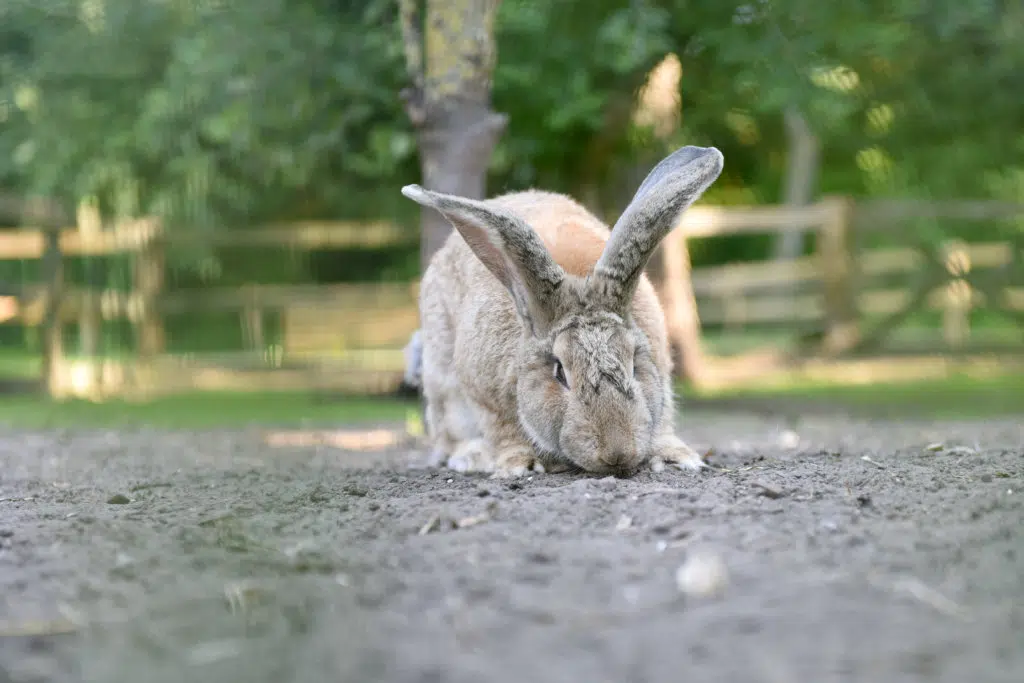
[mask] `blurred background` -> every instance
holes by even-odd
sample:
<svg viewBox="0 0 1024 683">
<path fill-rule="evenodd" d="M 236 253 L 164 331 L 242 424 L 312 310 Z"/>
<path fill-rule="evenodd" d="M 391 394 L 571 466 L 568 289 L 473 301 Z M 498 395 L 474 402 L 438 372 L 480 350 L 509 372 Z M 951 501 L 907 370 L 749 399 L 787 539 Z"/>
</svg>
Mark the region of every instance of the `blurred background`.
<svg viewBox="0 0 1024 683">
<path fill-rule="evenodd" d="M 406 183 L 478 198 L 536 186 L 570 194 L 612 224 L 654 163 L 683 144 L 715 145 L 727 159 L 724 173 L 665 242 L 649 267 L 666 308 L 684 401 L 798 411 L 829 406 L 888 414 L 898 408 L 946 416 L 1023 411 L 1024 396 L 1024 3 L 997 0 L 754 0 L 556 0 L 4 0 L 0 13 L 0 414 L 15 424 L 80 420 L 324 420 L 407 415 L 411 399 L 402 396 L 403 349 L 418 324 L 417 281 L 449 227 L 399 194 Z"/>
</svg>

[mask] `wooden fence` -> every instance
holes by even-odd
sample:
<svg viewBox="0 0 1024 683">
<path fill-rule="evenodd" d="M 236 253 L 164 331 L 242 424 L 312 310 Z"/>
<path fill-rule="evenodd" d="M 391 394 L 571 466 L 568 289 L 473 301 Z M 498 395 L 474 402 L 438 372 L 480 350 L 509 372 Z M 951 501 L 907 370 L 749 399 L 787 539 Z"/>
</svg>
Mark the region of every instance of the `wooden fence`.
<svg viewBox="0 0 1024 683">
<path fill-rule="evenodd" d="M 1016 219 L 1024 215 L 1024 206 L 998 202 L 933 202 L 878 200 L 859 202 L 831 196 L 807 207 L 694 207 L 666 239 L 652 268 L 677 352 L 699 340 L 702 326 L 733 330 L 773 327 L 794 333 L 794 357 L 840 357 L 860 354 L 1002 352 L 1024 352 L 1024 233 L 1019 229 L 996 241 L 981 243 L 918 239 L 905 223 L 920 220 L 993 221 Z M 254 284 L 238 288 L 205 288 L 200 291 L 166 291 L 165 252 L 170 245 L 200 238 L 186 233 L 163 234 L 155 222 L 144 220 L 103 231 L 31 228 L 0 232 L 0 259 L 42 259 L 43 282 L 27 285 L 19 298 L 20 320 L 43 330 L 43 383 L 52 396 L 166 392 L 194 389 L 321 389 L 377 391 L 396 387 L 404 364 L 401 349 L 418 322 L 417 283 L 306 285 Z M 417 237 L 392 224 L 304 223 L 216 233 L 201 238 L 211 247 L 261 246 L 292 250 L 396 245 Z M 689 270 L 688 243 L 693 239 L 788 231 L 807 233 L 815 239 L 813 255 L 783 262 L 737 263 Z M 216 354 L 167 354 L 164 342 L 164 315 L 200 311 L 236 311 L 251 350 Z M 101 256 L 132 253 L 133 283 L 130 293 L 66 286 L 62 272 L 65 255 Z M 135 330 L 136 354 L 128 360 L 99 359 L 98 342 L 101 320 L 130 319 Z M 942 319 L 941 334 L 928 327 L 920 339 L 898 339 L 902 324 L 923 312 L 936 312 Z M 62 330 L 66 324 L 78 324 L 81 353 L 74 359 L 62 349 Z M 1004 319 L 994 339 L 971 326 L 978 311 Z M 283 322 L 280 342 L 267 344 L 262 332 L 267 312 L 279 314 Z M 880 231 L 901 238 L 902 246 L 866 249 L 863 244 Z"/>
</svg>

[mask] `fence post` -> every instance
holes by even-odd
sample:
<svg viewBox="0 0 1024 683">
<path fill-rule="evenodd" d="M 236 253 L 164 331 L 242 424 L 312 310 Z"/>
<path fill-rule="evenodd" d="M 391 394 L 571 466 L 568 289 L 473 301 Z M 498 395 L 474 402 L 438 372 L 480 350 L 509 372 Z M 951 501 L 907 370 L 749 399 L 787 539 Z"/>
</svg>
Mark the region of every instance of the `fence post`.
<svg viewBox="0 0 1024 683">
<path fill-rule="evenodd" d="M 63 348 L 61 311 L 63 299 L 64 279 L 64 270 L 60 242 L 60 229 L 49 228 L 44 231 L 44 249 L 42 263 L 45 305 L 43 323 L 42 348 L 42 372 L 41 381 L 43 391 L 52 398 L 58 396 L 61 390 L 61 377 Z"/>
<path fill-rule="evenodd" d="M 820 351 L 827 355 L 834 355 L 850 349 L 857 343 L 859 334 L 854 271 L 855 266 L 853 253 L 852 226 L 853 201 L 849 197 L 831 196 L 823 199 L 827 216 L 819 229 L 818 244 L 818 255 L 823 286 L 825 317 L 825 328 Z"/>
<path fill-rule="evenodd" d="M 243 306 L 241 314 L 243 337 L 243 342 L 248 349 L 256 351 L 262 354 L 266 353 L 264 337 L 264 312 L 258 300 L 258 289 L 255 283 L 243 285 L 240 290 L 243 296 Z"/>
<path fill-rule="evenodd" d="M 165 342 L 165 334 L 163 322 L 159 308 L 159 298 L 163 289 L 165 278 L 165 246 L 161 226 L 156 224 L 153 229 L 146 232 L 143 243 L 133 260 L 135 297 L 140 307 L 136 320 L 137 364 L 136 378 L 150 377 L 152 373 L 152 360 L 164 350 Z"/>
<path fill-rule="evenodd" d="M 94 288 L 93 265 L 90 260 L 86 260 L 86 285 L 78 302 L 79 307 L 78 314 L 79 349 L 85 369 L 84 389 L 92 399 L 99 395 L 100 364 L 99 354 L 101 331 L 101 315 L 99 298 Z M 102 235 L 103 227 L 99 212 L 91 202 L 83 200 L 78 204 L 77 217 L 78 234 L 86 241 L 98 239 Z"/>
<path fill-rule="evenodd" d="M 974 292 L 966 277 L 970 273 L 972 265 L 968 246 L 963 240 L 947 240 L 942 246 L 944 264 L 951 279 L 943 288 L 942 321 L 944 339 L 951 349 L 960 350 L 965 346 L 970 335 L 970 314 L 974 298 Z"/>
<path fill-rule="evenodd" d="M 668 233 L 655 253 L 650 269 L 664 313 L 675 375 L 679 378 L 698 384 L 705 375 L 705 361 L 701 341 L 701 329 L 691 276 L 691 266 L 686 233 L 679 226 Z"/>
<path fill-rule="evenodd" d="M 99 374 L 100 366 L 99 351 L 101 331 L 101 315 L 99 298 L 97 294 L 90 286 L 83 290 L 79 303 L 78 322 L 79 330 L 80 350 L 87 375 L 83 389 L 93 398 L 97 397 L 99 393 Z"/>
</svg>

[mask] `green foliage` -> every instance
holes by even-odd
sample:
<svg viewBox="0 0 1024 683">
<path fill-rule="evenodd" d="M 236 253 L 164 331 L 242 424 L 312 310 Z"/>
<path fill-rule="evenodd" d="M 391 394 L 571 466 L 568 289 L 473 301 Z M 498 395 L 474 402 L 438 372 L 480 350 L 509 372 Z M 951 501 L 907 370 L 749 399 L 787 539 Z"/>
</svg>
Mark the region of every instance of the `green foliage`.
<svg viewBox="0 0 1024 683">
<path fill-rule="evenodd" d="M 413 142 L 394 94 L 401 85 L 401 50 L 394 31 L 391 3 L 382 1 L 354 3 L 220 0 L 51 2 L 44 12 L 31 0 L 17 0 L 5 7 L 1 105 L 8 114 L 0 139 L 15 167 L 4 169 L 28 191 L 61 198 L 70 205 L 93 196 L 107 216 L 161 215 L 171 224 L 196 228 L 261 218 L 348 214 L 380 216 L 392 202 L 366 202 L 383 180 L 410 169 L 414 158 Z"/>
<path fill-rule="evenodd" d="M 787 149 L 781 113 L 790 106 L 802 110 L 823 144 L 821 191 L 982 197 L 1020 166 L 1024 112 L 1024 5 L 993 0 L 859 0 L 839 4 L 809 0 L 560 0 L 503 0 L 498 22 L 498 61 L 493 96 L 496 109 L 510 115 L 510 126 L 491 161 L 491 193 L 538 185 L 582 195 L 595 192 L 605 210 L 620 209 L 641 173 L 664 148 L 690 142 L 720 146 L 728 159 L 726 172 L 708 195 L 708 202 L 777 201 Z M 8 0 L 0 6 L 0 186 L 58 198 L 69 207 L 91 198 L 110 216 L 157 214 L 179 229 L 301 218 L 393 218 L 415 225 L 416 208 L 399 199 L 395 188 L 418 177 L 415 138 L 397 94 L 406 84 L 395 0 Z M 682 59 L 682 130 L 661 142 L 631 123 L 636 94 L 650 69 L 670 51 Z"/>
<path fill-rule="evenodd" d="M 745 157 L 781 164 L 783 148 L 779 115 L 788 105 L 802 110 L 821 140 L 824 148 L 822 187 L 824 191 L 983 196 L 985 172 L 1019 164 L 1024 142 L 1019 122 L 1024 119 L 1024 6 L 992 0 L 857 0 L 841 3 L 794 0 L 720 4 L 679 0 L 673 13 L 676 34 L 688 41 L 683 101 L 690 95 L 689 125 L 722 138 L 723 112 L 734 111 L 749 116 L 772 137 L 729 156 L 732 166 Z"/>
<path fill-rule="evenodd" d="M 637 91 L 648 71 L 673 48 L 667 29 L 671 15 L 656 3 L 601 0 L 539 3 L 528 0 L 504 0 L 498 22 L 499 57 L 494 82 L 495 108 L 510 114 L 510 129 L 500 144 L 491 168 L 501 189 L 542 186 L 571 191 L 605 178 L 614 165 L 628 158 L 629 115 Z"/>
</svg>

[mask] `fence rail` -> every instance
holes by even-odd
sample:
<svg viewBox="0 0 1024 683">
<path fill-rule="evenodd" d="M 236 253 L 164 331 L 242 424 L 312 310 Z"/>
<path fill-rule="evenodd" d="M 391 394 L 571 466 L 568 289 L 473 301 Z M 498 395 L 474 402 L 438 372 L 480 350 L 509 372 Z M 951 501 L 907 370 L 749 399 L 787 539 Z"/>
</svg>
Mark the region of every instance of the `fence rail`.
<svg viewBox="0 0 1024 683">
<path fill-rule="evenodd" d="M 19 299 L 20 321 L 43 329 L 45 386 L 55 395 L 93 391 L 111 392 L 128 385 L 154 391 L 169 387 L 360 388 L 393 386 L 401 376 L 401 345 L 416 326 L 418 282 L 278 285 L 255 283 L 239 287 L 167 290 L 164 260 L 168 247 L 201 244 L 212 247 L 299 250 L 396 246 L 417 241 L 416 233 L 389 223 L 309 222 L 236 230 L 164 233 L 156 220 L 137 220 L 101 232 L 49 226 L 0 231 L 0 260 L 43 260 L 43 281 L 25 285 Z M 751 326 L 775 326 L 818 341 L 802 350 L 815 356 L 867 353 L 923 351 L 1024 350 L 1024 235 L 975 244 L 952 240 L 922 246 L 898 226 L 912 220 L 999 221 L 1024 217 L 1024 205 L 1003 202 L 888 200 L 855 201 L 829 196 L 807 207 L 693 207 L 668 236 L 652 269 L 677 355 L 691 353 L 703 327 L 738 331 Z M 816 237 L 814 254 L 792 260 L 727 264 L 690 269 L 688 241 L 734 234 L 806 232 Z M 186 356 L 165 353 L 164 318 L 186 312 L 237 312 L 251 350 L 220 355 Z M 66 256 L 96 257 L 131 253 L 134 276 L 131 291 L 73 286 L 64 282 L 63 261 Z M 123 361 L 98 360 L 97 335 L 102 320 L 127 319 L 136 327 L 136 356 Z M 920 335 L 902 348 L 891 343 L 896 329 L 912 316 L 939 314 L 942 331 Z M 979 310 L 1007 319 L 997 338 L 972 328 L 972 318 Z M 70 361 L 62 346 L 62 327 L 76 323 L 81 331 L 81 358 Z M 881 231 L 908 238 L 909 246 L 862 248 L 862 238 Z M 283 339 L 270 343 L 262 334 L 267 313 L 280 317 Z"/>
</svg>

